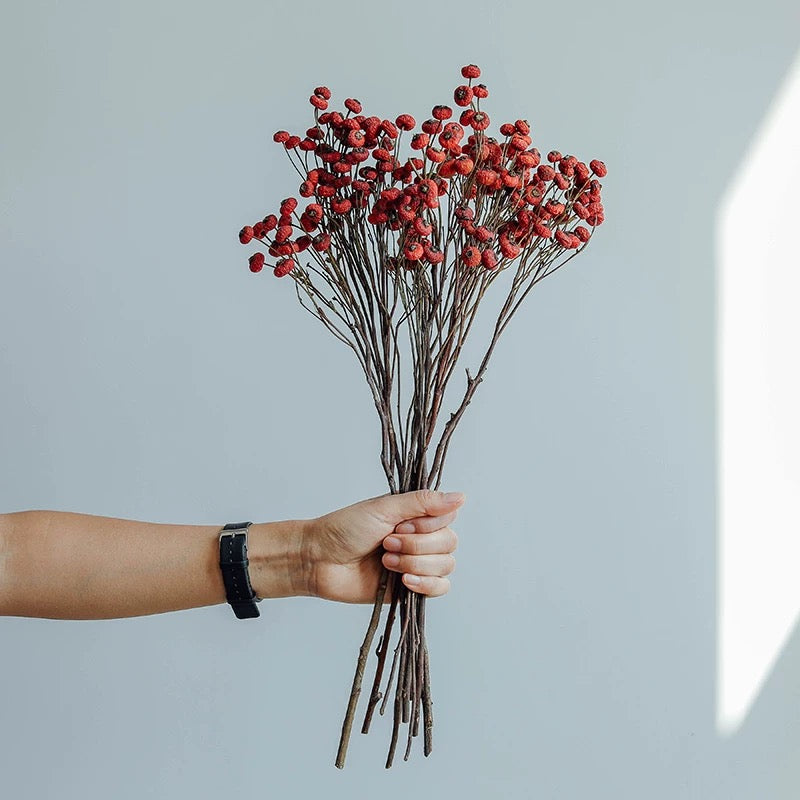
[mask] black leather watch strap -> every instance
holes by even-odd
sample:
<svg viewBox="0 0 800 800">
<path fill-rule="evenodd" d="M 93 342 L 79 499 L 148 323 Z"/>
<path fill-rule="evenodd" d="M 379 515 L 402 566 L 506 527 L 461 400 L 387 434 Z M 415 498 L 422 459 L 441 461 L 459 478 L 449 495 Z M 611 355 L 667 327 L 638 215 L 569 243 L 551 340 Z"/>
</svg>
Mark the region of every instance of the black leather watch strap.
<svg viewBox="0 0 800 800">
<path fill-rule="evenodd" d="M 231 606 L 237 618 L 242 619 L 259 617 L 260 613 L 256 605 L 260 600 L 252 588 L 249 576 L 247 552 L 247 531 L 252 522 L 226 524 L 220 533 L 219 539 L 220 565 L 226 592 L 227 601 Z"/>
</svg>

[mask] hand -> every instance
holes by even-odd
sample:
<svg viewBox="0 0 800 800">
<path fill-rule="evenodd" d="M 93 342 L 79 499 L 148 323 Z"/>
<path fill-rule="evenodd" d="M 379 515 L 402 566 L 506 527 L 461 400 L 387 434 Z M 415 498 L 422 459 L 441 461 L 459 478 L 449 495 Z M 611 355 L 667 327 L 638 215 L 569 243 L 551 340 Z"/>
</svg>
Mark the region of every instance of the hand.
<svg viewBox="0 0 800 800">
<path fill-rule="evenodd" d="M 304 560 L 309 565 L 309 588 L 312 595 L 331 600 L 353 603 L 374 602 L 382 567 L 401 573 L 403 582 L 409 589 L 431 597 L 445 594 L 451 586 L 447 576 L 455 567 L 454 553 L 458 538 L 450 526 L 465 498 L 461 493 L 446 494 L 428 489 L 393 495 L 387 494 L 359 502 L 308 522 L 303 544 Z M 387 588 L 386 600 L 391 599 Z"/>
</svg>

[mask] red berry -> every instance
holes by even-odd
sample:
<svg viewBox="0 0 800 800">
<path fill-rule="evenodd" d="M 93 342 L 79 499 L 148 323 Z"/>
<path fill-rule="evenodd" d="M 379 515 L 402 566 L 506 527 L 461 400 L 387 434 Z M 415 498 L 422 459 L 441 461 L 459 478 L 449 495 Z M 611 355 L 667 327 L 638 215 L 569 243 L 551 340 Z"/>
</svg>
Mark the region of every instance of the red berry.
<svg viewBox="0 0 800 800">
<path fill-rule="evenodd" d="M 396 118 L 395 123 L 399 129 L 408 131 L 412 130 L 416 126 L 416 122 L 413 116 L 409 114 L 401 114 Z"/>
<path fill-rule="evenodd" d="M 474 96 L 481 99 L 488 97 L 489 93 L 487 87 L 483 84 L 477 84 L 472 87 Z"/>
<path fill-rule="evenodd" d="M 278 261 L 273 272 L 276 277 L 282 277 L 288 274 L 294 268 L 295 264 L 294 260 L 291 258 L 285 258 Z"/>
<path fill-rule="evenodd" d="M 490 249 L 487 249 L 482 252 L 481 261 L 484 267 L 491 270 L 497 267 L 498 261 L 497 257 L 494 251 Z"/>
<path fill-rule="evenodd" d="M 344 102 L 345 107 L 352 112 L 356 114 L 360 114 L 362 110 L 362 105 L 357 99 L 351 98 L 347 98 Z"/>
<path fill-rule="evenodd" d="M 439 120 L 444 120 L 448 119 L 452 117 L 452 110 L 449 106 L 443 105 L 436 105 L 432 110 L 432 117 Z"/>
<path fill-rule="evenodd" d="M 280 207 L 280 211 L 281 215 L 290 215 L 296 208 L 298 204 L 296 198 L 286 198 L 281 202 Z"/>
<path fill-rule="evenodd" d="M 573 234 L 582 242 L 586 242 L 590 239 L 591 235 L 590 231 L 586 227 L 582 226 L 578 226 L 574 229 Z"/>
<path fill-rule="evenodd" d="M 319 86 L 315 88 L 313 93 L 324 99 L 329 100 L 331 97 L 331 92 L 329 88 L 325 86 Z"/>
<path fill-rule="evenodd" d="M 315 250 L 322 252 L 329 249 L 331 241 L 330 235 L 326 233 L 319 233 L 312 241 L 312 245 Z"/>
<path fill-rule="evenodd" d="M 590 162 L 589 166 L 593 173 L 600 177 L 605 177 L 607 174 L 607 170 L 604 162 L 595 159 Z"/>
<path fill-rule="evenodd" d="M 461 259 L 467 266 L 472 267 L 478 266 L 481 262 L 481 251 L 476 247 L 472 246 L 468 246 L 461 252 Z"/>
<path fill-rule="evenodd" d="M 264 217 L 263 221 L 264 231 L 269 232 L 273 230 L 278 226 L 278 220 L 275 214 L 271 214 Z"/>
<path fill-rule="evenodd" d="M 469 106 L 473 98 L 473 92 L 470 86 L 462 85 L 456 88 L 454 92 L 454 100 L 457 105 L 464 107 Z"/>
<path fill-rule="evenodd" d="M 461 73 L 464 78 L 472 79 L 480 77 L 481 71 L 479 67 L 473 64 L 471 64 L 461 68 Z"/>
<path fill-rule="evenodd" d="M 328 109 L 328 104 L 327 100 L 322 97 L 315 94 L 309 98 L 310 103 L 318 109 L 323 110 Z"/>
<path fill-rule="evenodd" d="M 276 132 L 273 136 L 273 141 L 280 143 L 286 142 L 290 138 L 290 134 L 285 130 L 281 130 Z"/>
<path fill-rule="evenodd" d="M 246 244 L 250 242 L 254 237 L 254 228 L 250 226 L 244 226 L 239 233 L 239 239 L 242 244 Z"/>
<path fill-rule="evenodd" d="M 430 138 L 428 133 L 416 133 L 412 138 L 410 147 L 413 149 L 420 150 L 425 149 L 428 145 Z"/>
<path fill-rule="evenodd" d="M 476 111 L 473 115 L 469 124 L 471 125 L 474 130 L 479 131 L 485 130 L 489 127 L 490 119 L 488 115 L 481 111 Z"/>
<path fill-rule="evenodd" d="M 251 272 L 256 273 L 260 272 L 263 268 L 265 261 L 265 255 L 261 252 L 257 252 L 250 256 L 249 261 L 249 268 Z"/>
<path fill-rule="evenodd" d="M 537 169 L 537 174 L 541 180 L 546 181 L 554 180 L 553 179 L 556 173 L 553 168 L 543 164 L 541 164 Z"/>
</svg>

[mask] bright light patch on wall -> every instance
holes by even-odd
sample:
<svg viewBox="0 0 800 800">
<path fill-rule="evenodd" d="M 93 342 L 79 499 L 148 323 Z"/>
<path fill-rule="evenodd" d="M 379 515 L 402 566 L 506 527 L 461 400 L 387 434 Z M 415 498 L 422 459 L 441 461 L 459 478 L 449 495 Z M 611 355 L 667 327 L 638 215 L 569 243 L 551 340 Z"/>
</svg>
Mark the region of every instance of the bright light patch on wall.
<svg viewBox="0 0 800 800">
<path fill-rule="evenodd" d="M 717 364 L 718 373 L 719 515 L 717 682 L 717 728 L 721 734 L 732 734 L 744 719 L 796 623 L 800 609 L 800 291 L 800 71 L 799 57 L 781 88 L 723 198 L 717 221 L 718 295 Z"/>
</svg>

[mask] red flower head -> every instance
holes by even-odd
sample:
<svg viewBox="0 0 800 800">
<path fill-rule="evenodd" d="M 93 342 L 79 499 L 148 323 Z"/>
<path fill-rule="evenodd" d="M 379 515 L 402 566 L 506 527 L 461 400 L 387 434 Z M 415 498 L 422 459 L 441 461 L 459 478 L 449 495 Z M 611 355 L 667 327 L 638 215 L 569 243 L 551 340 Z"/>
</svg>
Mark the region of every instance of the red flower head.
<svg viewBox="0 0 800 800">
<path fill-rule="evenodd" d="M 251 272 L 256 273 L 260 272 L 263 268 L 265 261 L 265 255 L 261 252 L 257 252 L 250 256 L 249 261 L 249 268 Z"/>
<path fill-rule="evenodd" d="M 473 90 L 468 85 L 461 85 L 456 88 L 454 92 L 454 100 L 457 105 L 464 107 L 469 106 L 473 98 Z"/>
<path fill-rule="evenodd" d="M 604 162 L 595 159 L 590 162 L 589 166 L 593 173 L 600 177 L 605 177 L 607 174 L 607 170 Z"/>
<path fill-rule="evenodd" d="M 490 119 L 488 115 L 481 111 L 476 111 L 471 118 L 470 124 L 474 130 L 479 131 L 485 130 L 489 127 Z"/>
<path fill-rule="evenodd" d="M 331 97 L 331 92 L 329 88 L 325 86 L 319 86 L 314 89 L 314 94 L 328 101 Z"/>
<path fill-rule="evenodd" d="M 399 129 L 408 131 L 412 130 L 416 126 L 416 122 L 413 116 L 409 114 L 401 114 L 395 120 L 396 124 Z"/>
<path fill-rule="evenodd" d="M 405 245 L 404 250 L 404 256 L 411 261 L 416 261 L 421 259 L 424 254 L 423 246 L 418 242 L 412 242 Z"/>
<path fill-rule="evenodd" d="M 483 265 L 486 269 L 492 270 L 496 268 L 498 264 L 498 260 L 495 252 L 491 249 L 487 249 L 482 252 L 481 261 Z"/>
<path fill-rule="evenodd" d="M 283 277 L 289 273 L 295 266 L 295 262 L 293 258 L 285 258 L 278 261 L 273 271 L 276 277 Z"/>
<path fill-rule="evenodd" d="M 290 138 L 290 134 L 286 130 L 281 130 L 276 132 L 273 136 L 273 140 L 277 143 L 284 143 Z"/>
<path fill-rule="evenodd" d="M 254 228 L 250 226 L 245 226 L 240 230 L 239 235 L 239 239 L 242 244 L 246 244 L 250 242 L 254 237 Z"/>
<path fill-rule="evenodd" d="M 461 255 L 461 261 L 469 267 L 478 266 L 481 262 L 481 252 L 477 247 L 469 246 L 462 250 Z"/>
<path fill-rule="evenodd" d="M 464 78 L 473 79 L 480 77 L 481 71 L 479 67 L 473 64 L 471 64 L 461 68 L 461 74 Z"/>
<path fill-rule="evenodd" d="M 489 93 L 487 87 L 483 84 L 478 84 L 473 87 L 473 95 L 477 98 L 483 99 L 488 97 Z"/>
<path fill-rule="evenodd" d="M 326 233 L 319 233 L 312 241 L 312 246 L 316 251 L 323 252 L 329 249 L 331 241 L 330 235 Z"/>
<path fill-rule="evenodd" d="M 326 110 L 328 107 L 328 101 L 322 97 L 315 94 L 309 98 L 310 103 L 316 108 L 320 110 Z"/>
<path fill-rule="evenodd" d="M 590 239 L 591 235 L 590 231 L 586 227 L 582 226 L 578 226 L 574 229 L 573 234 L 582 242 L 586 242 Z"/>
<path fill-rule="evenodd" d="M 432 117 L 439 120 L 444 120 L 448 119 L 452 117 L 452 110 L 449 106 L 443 105 L 436 105 L 432 110 Z"/>
<path fill-rule="evenodd" d="M 345 107 L 352 112 L 356 114 L 360 114 L 362 110 L 362 105 L 357 99 L 351 98 L 347 98 L 344 102 Z"/>
</svg>

